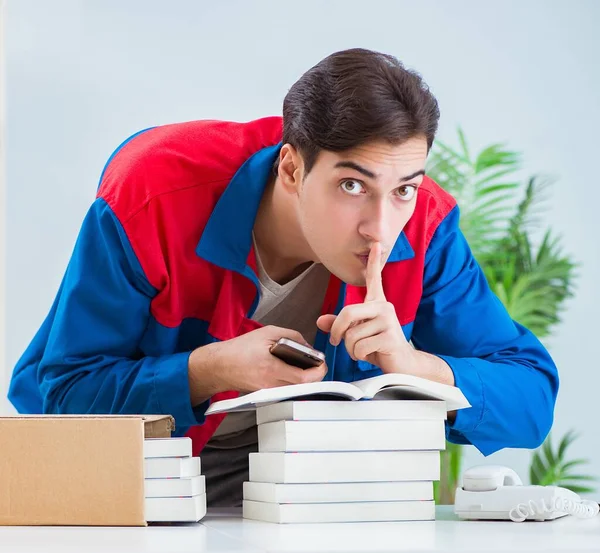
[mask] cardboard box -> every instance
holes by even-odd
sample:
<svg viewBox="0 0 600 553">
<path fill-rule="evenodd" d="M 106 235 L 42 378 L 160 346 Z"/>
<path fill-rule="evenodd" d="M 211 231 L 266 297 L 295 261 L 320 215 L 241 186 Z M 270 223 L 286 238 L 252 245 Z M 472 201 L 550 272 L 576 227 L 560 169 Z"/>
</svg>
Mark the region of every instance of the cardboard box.
<svg viewBox="0 0 600 553">
<path fill-rule="evenodd" d="M 144 467 L 143 438 L 170 437 L 176 423 L 171 416 L 162 415 L 38 416 L 0 417 L 0 525 L 80 525 L 103 526 L 145 526 L 144 503 Z"/>
</svg>

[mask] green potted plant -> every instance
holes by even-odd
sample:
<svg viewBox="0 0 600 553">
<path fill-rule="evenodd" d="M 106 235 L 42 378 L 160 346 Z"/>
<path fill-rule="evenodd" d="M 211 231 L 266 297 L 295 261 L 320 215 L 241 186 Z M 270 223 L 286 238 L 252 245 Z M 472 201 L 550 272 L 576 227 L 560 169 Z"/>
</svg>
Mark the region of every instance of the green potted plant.
<svg viewBox="0 0 600 553">
<path fill-rule="evenodd" d="M 517 178 L 521 157 L 519 153 L 506 149 L 503 144 L 492 144 L 474 156 L 470 153 L 463 132 L 458 129 L 459 148 L 455 149 L 437 140 L 428 160 L 427 173 L 441 186 L 456 198 L 461 210 L 461 228 L 492 289 L 503 303 L 513 319 L 527 327 L 539 338 L 547 336 L 559 321 L 565 299 L 572 297 L 576 265 L 571 257 L 562 252 L 559 238 L 549 228 L 540 233 L 539 222 L 540 209 L 549 180 L 535 175 L 523 183 Z M 535 453 L 532 464 L 532 483 L 557 484 L 554 478 L 561 475 L 560 467 L 571 472 L 575 464 L 565 461 L 563 454 L 575 435 L 570 434 L 563 440 L 560 455 L 553 452 L 549 440 L 540 453 Z M 440 483 L 436 485 L 436 503 L 452 504 L 461 469 L 462 446 L 448 444 L 442 455 Z M 572 479 L 562 483 L 574 485 L 579 477 L 568 472 Z M 539 237 L 539 243 L 534 245 L 535 237 Z"/>
<path fill-rule="evenodd" d="M 534 453 L 530 468 L 530 480 L 533 485 L 554 485 L 567 488 L 579 494 L 595 492 L 595 488 L 586 484 L 597 480 L 593 477 L 585 474 L 578 474 L 574 472 L 575 467 L 587 464 L 589 460 L 583 459 L 568 460 L 566 453 L 569 447 L 578 435 L 572 430 L 564 435 L 557 448 L 553 448 L 550 434 L 542 446 Z"/>
</svg>

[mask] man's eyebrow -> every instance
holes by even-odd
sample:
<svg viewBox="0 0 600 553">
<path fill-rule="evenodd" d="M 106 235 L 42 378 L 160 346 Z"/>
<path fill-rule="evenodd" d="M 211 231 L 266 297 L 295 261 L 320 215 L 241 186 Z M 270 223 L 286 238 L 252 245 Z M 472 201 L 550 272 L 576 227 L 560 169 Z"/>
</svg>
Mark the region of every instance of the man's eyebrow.
<svg viewBox="0 0 600 553">
<path fill-rule="evenodd" d="M 360 173 L 369 178 L 374 179 L 376 178 L 376 174 L 354 162 L 350 161 L 341 161 L 335 164 L 335 168 L 347 168 L 355 170 Z"/>
<path fill-rule="evenodd" d="M 425 173 L 425 169 L 421 169 L 410 175 L 404 177 L 400 179 L 400 182 L 405 182 L 410 180 L 418 176 L 423 175 L 424 177 Z"/>
<path fill-rule="evenodd" d="M 352 161 L 341 161 L 335 164 L 335 168 L 347 168 L 355 170 L 360 173 L 369 178 L 374 179 L 376 178 L 376 174 L 356 163 Z M 405 182 L 410 180 L 416 177 L 421 175 L 425 175 L 425 169 L 420 169 L 412 174 L 401 178 L 399 182 Z"/>
</svg>

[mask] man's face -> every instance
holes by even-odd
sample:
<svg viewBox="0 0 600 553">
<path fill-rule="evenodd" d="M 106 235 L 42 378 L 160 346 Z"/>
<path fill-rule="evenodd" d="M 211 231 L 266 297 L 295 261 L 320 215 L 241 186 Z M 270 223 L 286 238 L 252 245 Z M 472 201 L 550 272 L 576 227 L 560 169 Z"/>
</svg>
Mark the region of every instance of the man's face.
<svg viewBox="0 0 600 553">
<path fill-rule="evenodd" d="M 366 265 L 370 248 L 376 242 L 380 242 L 382 247 L 382 262 L 386 261 L 399 235 L 414 212 L 418 188 L 422 181 L 427 154 L 427 142 L 423 136 L 395 146 L 379 142 L 369 143 L 342 153 L 322 151 L 308 175 L 302 175 L 303 181 L 299 188 L 297 206 L 300 225 L 306 241 L 318 260 L 332 273 L 348 284 L 359 286 L 365 286 Z"/>
</svg>

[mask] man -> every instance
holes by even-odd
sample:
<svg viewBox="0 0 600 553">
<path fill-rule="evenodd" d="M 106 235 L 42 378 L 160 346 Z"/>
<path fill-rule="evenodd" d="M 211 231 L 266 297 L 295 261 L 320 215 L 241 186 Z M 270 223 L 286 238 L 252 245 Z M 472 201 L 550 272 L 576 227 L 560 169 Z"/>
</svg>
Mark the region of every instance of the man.
<svg viewBox="0 0 600 553">
<path fill-rule="evenodd" d="M 458 227 L 459 215 L 455 200 L 425 175 L 425 163 L 437 129 L 439 112 L 436 100 L 419 77 L 390 56 L 358 49 L 331 54 L 296 81 L 284 100 L 283 115 L 245 123 L 198 121 L 148 129 L 130 138 L 111 156 L 102 174 L 97 197 L 85 219 L 60 290 L 48 316 L 14 370 L 9 397 L 19 411 L 33 413 L 171 413 L 176 419 L 178 435 L 192 435 L 195 453 L 202 455 L 209 505 L 239 505 L 249 451 L 256 451 L 256 426 L 252 415 L 203 416 L 210 402 L 262 388 L 326 379 L 353 381 L 392 371 L 412 374 L 461 388 L 473 407 L 449 415 L 447 439 L 459 443 L 471 443 L 486 455 L 504 447 L 537 447 L 551 428 L 558 383 L 557 371 L 547 352 L 529 331 L 512 321 L 497 298 L 492 294 Z M 306 342 L 327 353 L 325 365 L 307 370 L 291 367 L 269 353 L 269 347 L 282 336 Z"/>
</svg>

